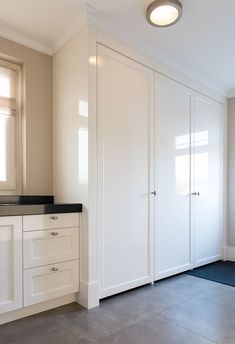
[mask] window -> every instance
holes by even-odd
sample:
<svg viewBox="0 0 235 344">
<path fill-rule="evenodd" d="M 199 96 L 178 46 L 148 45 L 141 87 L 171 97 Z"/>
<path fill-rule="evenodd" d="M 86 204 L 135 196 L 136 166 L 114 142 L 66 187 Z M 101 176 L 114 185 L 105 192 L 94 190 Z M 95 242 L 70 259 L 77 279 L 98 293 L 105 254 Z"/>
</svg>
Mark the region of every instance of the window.
<svg viewBox="0 0 235 344">
<path fill-rule="evenodd" d="M 4 190 L 7 194 L 7 191 L 14 193 L 18 192 L 20 187 L 19 165 L 20 161 L 20 153 L 19 108 L 19 87 L 20 67 L 16 65 L 0 60 L 0 188 L 1 194 Z"/>
</svg>

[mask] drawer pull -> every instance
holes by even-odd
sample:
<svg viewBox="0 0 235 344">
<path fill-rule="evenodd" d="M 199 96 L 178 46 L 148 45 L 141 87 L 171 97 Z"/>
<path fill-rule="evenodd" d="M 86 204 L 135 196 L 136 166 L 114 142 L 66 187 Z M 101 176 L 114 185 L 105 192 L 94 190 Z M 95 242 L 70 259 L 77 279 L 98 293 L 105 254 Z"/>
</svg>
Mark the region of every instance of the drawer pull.
<svg viewBox="0 0 235 344">
<path fill-rule="evenodd" d="M 58 217 L 56 216 L 51 216 L 50 219 L 53 220 L 58 220 Z"/>
<path fill-rule="evenodd" d="M 60 234 L 57 232 L 52 232 L 51 235 L 54 236 L 58 236 Z"/>
<path fill-rule="evenodd" d="M 51 270 L 54 272 L 60 271 L 59 270 L 59 269 L 55 267 L 54 266 Z"/>
</svg>

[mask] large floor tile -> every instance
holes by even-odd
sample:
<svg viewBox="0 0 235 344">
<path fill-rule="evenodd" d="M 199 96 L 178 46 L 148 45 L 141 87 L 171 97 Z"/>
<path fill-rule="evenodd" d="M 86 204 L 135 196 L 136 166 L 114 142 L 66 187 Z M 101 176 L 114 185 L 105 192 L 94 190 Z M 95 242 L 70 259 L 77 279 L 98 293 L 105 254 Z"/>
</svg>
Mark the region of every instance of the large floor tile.
<svg viewBox="0 0 235 344">
<path fill-rule="evenodd" d="M 231 310 L 235 310 L 235 288 L 227 285 L 219 284 L 219 286 L 215 289 L 209 289 L 208 291 L 201 294 L 199 296 L 200 299 L 216 303 L 225 307 L 231 308 Z"/>
<path fill-rule="evenodd" d="M 134 297 L 122 295 L 113 299 L 108 299 L 101 302 L 100 307 L 95 309 L 87 310 L 66 316 L 66 321 L 69 321 L 73 326 L 83 330 L 90 335 L 95 339 L 98 339 L 114 333 L 150 316 L 152 313 L 148 311 L 148 305 L 140 304 Z"/>
<path fill-rule="evenodd" d="M 98 343 L 103 344 L 190 344 L 211 344 L 214 343 L 181 327 L 172 324 L 168 322 L 158 318 L 157 316 L 152 316 L 152 317 L 136 324 L 122 331 L 116 333 L 103 339 Z"/>
<path fill-rule="evenodd" d="M 41 343 L 46 344 L 90 344 L 94 343 L 94 339 L 81 328 L 74 327 L 72 322 L 67 322 L 67 315 L 75 312 L 78 313 L 85 309 L 75 304 L 73 304 L 68 306 L 62 307 L 27 318 L 3 325 L 0 328 L 0 344 L 37 344 Z"/>
<path fill-rule="evenodd" d="M 181 326 L 188 329 L 217 343 L 222 344 L 226 343 L 231 337 L 235 336 L 235 310 L 233 311 L 229 308 L 221 306 L 221 305 L 198 298 L 193 299 L 174 306 L 170 307 L 163 311 L 160 315 L 161 317 Z"/>
</svg>

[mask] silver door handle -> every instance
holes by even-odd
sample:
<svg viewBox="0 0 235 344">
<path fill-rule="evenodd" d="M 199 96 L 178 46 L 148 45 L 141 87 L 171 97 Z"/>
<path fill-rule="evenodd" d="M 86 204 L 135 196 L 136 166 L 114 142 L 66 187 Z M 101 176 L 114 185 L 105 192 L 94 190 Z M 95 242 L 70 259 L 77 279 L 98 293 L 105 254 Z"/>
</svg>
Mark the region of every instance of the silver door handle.
<svg viewBox="0 0 235 344">
<path fill-rule="evenodd" d="M 154 191 L 149 194 L 151 194 L 155 196 L 157 196 L 157 193 L 155 189 Z"/>
<path fill-rule="evenodd" d="M 193 192 L 192 195 L 195 196 L 200 196 L 200 192 Z"/>
</svg>

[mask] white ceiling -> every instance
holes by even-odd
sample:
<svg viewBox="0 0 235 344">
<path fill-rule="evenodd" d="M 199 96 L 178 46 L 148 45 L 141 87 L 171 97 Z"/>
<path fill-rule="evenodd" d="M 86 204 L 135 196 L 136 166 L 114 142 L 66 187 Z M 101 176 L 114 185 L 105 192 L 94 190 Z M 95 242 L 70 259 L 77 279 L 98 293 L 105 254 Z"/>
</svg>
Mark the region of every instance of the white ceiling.
<svg viewBox="0 0 235 344">
<path fill-rule="evenodd" d="M 148 46 L 157 59 L 171 65 L 180 70 L 187 70 L 209 80 L 218 88 L 231 95 L 235 89 L 235 44 L 233 43 L 235 35 L 235 0 L 182 0 L 184 11 L 181 21 L 174 26 L 162 29 L 152 27 L 145 21 L 145 9 L 152 0 L 36 0 L 0 0 L 0 35 L 4 35 L 6 29 L 15 31 L 32 39 L 36 39 L 49 47 L 63 32 L 82 12 L 85 4 L 96 10 L 98 14 L 117 27 L 121 26 L 122 32 L 126 31 L 128 35 L 132 34 L 135 40 L 139 39 L 140 45 L 144 43 L 144 49 Z"/>
</svg>

